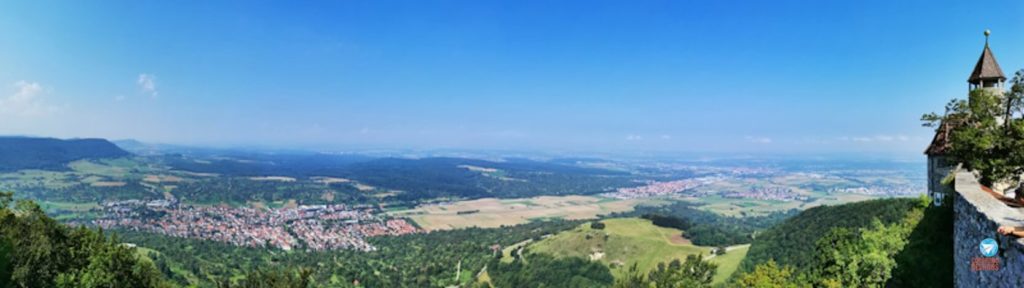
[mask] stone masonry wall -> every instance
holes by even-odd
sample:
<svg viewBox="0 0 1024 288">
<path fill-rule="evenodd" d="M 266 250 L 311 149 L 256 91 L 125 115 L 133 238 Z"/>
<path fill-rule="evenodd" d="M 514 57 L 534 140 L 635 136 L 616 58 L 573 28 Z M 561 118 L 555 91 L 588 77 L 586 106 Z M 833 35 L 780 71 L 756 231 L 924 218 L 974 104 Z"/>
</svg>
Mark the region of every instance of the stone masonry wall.
<svg viewBox="0 0 1024 288">
<path fill-rule="evenodd" d="M 1018 238 L 1000 235 L 996 231 L 999 226 L 1024 226 L 1024 209 L 1009 207 L 983 190 L 971 173 L 961 172 L 956 175 L 954 199 L 954 273 L 955 287 L 1024 287 L 1024 242 Z M 979 243 L 986 238 L 993 238 L 999 245 L 999 253 L 991 258 L 984 257 L 979 250 Z M 998 271 L 975 271 L 972 261 L 992 261 L 998 259 Z"/>
</svg>

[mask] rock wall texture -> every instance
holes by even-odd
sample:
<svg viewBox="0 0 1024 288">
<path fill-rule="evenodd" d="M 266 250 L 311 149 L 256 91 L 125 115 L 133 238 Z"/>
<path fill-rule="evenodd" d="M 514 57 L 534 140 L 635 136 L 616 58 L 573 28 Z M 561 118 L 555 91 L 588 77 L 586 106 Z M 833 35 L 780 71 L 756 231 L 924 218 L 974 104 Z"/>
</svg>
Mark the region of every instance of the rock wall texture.
<svg viewBox="0 0 1024 288">
<path fill-rule="evenodd" d="M 996 230 L 1000 226 L 1024 227 L 1024 208 L 1011 208 L 983 190 L 971 173 L 961 172 L 956 175 L 955 190 L 953 197 L 954 213 L 954 266 L 954 281 L 956 287 L 1024 287 L 1024 241 L 1014 237 L 999 235 Z M 979 248 L 980 242 L 987 238 L 994 239 L 999 245 L 999 251 L 994 257 L 984 257 Z M 997 267 L 991 267 L 994 262 Z"/>
</svg>

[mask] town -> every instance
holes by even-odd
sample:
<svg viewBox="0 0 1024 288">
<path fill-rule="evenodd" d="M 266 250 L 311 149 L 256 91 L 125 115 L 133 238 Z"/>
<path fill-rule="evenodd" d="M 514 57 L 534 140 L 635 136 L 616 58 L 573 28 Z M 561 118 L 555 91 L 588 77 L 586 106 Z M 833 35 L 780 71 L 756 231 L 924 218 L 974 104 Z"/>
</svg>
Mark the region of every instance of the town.
<svg viewBox="0 0 1024 288">
<path fill-rule="evenodd" d="M 240 246 L 257 247 L 274 247 L 286 250 L 301 248 L 312 250 L 350 249 L 364 251 L 373 251 L 377 248 L 367 242 L 365 238 L 384 235 L 394 236 L 420 232 L 420 230 L 403 219 L 390 219 L 374 214 L 374 209 L 369 206 L 323 205 L 305 205 L 294 208 L 266 209 L 248 208 L 192 206 L 180 206 L 176 203 L 165 200 L 143 201 L 135 200 L 104 203 L 104 217 L 91 221 L 94 225 L 107 229 L 116 228 L 157 233 L 175 237 L 203 239 L 218 241 Z"/>
</svg>

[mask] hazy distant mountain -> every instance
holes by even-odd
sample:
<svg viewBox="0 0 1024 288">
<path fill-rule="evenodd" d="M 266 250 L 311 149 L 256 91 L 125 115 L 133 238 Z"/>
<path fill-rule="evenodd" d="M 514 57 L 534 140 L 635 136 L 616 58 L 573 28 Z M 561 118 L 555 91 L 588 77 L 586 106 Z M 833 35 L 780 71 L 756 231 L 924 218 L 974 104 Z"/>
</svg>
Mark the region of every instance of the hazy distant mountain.
<svg viewBox="0 0 1024 288">
<path fill-rule="evenodd" d="M 68 168 L 64 165 L 72 161 L 90 158 L 114 158 L 132 155 L 106 140 L 102 139 L 70 139 L 66 140 L 50 138 L 14 137 L 0 137 L 0 171 L 11 171 L 25 169 L 63 170 Z"/>
</svg>

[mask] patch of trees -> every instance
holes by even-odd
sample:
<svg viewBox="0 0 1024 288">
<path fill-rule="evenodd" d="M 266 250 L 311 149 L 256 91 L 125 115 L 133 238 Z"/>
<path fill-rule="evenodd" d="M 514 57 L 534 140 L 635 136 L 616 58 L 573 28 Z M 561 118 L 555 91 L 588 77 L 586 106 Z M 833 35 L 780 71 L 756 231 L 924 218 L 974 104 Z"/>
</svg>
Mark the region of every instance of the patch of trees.
<svg viewBox="0 0 1024 288">
<path fill-rule="evenodd" d="M 641 217 L 645 219 L 651 220 L 654 225 L 662 227 L 679 229 L 680 230 L 688 230 L 692 227 L 692 223 L 685 219 L 671 216 L 667 216 L 658 214 L 646 214 Z"/>
<path fill-rule="evenodd" d="M 251 201 L 271 202 L 295 199 L 301 204 L 366 203 L 376 203 L 376 199 L 366 192 L 358 190 L 349 183 L 333 183 L 327 187 L 323 184 L 304 179 L 289 182 L 281 181 L 255 181 L 248 178 L 223 176 L 223 177 L 202 178 L 195 181 L 179 183 L 172 193 L 181 200 L 199 203 L 245 203 Z M 324 198 L 327 193 L 331 194 L 333 199 Z"/>
<path fill-rule="evenodd" d="M 931 113 L 923 115 L 921 119 L 925 127 L 935 127 L 937 133 L 945 133 L 948 149 L 942 152 L 950 157 L 951 163 L 962 163 L 964 168 L 980 172 L 980 182 L 985 185 L 1006 180 L 1017 183 L 1017 177 L 1024 172 L 1024 132 L 1024 70 L 1019 70 L 1010 82 L 1010 88 L 1002 94 L 990 89 L 978 89 L 971 91 L 967 99 L 954 99 L 947 104 L 942 115 Z"/>
<path fill-rule="evenodd" d="M 141 185 L 138 181 L 126 181 L 124 186 L 95 186 L 85 183 L 74 183 L 70 185 L 57 188 L 49 188 L 37 185 L 13 185 L 9 187 L 20 192 L 18 197 L 60 202 L 87 203 L 101 203 L 105 201 L 109 201 L 133 199 L 163 199 L 162 192 L 152 188 Z"/>
<path fill-rule="evenodd" d="M 68 170 L 66 164 L 72 161 L 89 158 L 113 158 L 130 156 L 130 154 L 108 141 L 101 139 L 78 139 L 64 140 L 49 138 L 12 137 L 0 137 L 0 172 L 13 171 L 25 169 L 35 169 L 61 171 Z"/>
<path fill-rule="evenodd" d="M 593 229 L 599 229 L 597 230 L 604 229 L 606 226 L 606 224 L 602 222 L 598 221 L 593 221 L 592 223 L 591 221 L 590 228 Z M 588 234 L 587 236 L 589 237 L 590 235 Z"/>
<path fill-rule="evenodd" d="M 135 253 L 135 249 L 121 244 L 115 237 L 108 237 L 101 231 L 91 230 L 83 227 L 69 228 L 48 217 L 34 202 L 19 199 L 12 209 L 13 194 L 9 192 L 0 193 L 0 285 L 6 287 L 168 287 L 166 283 L 151 263 L 139 260 Z"/>
<path fill-rule="evenodd" d="M 726 246 L 750 243 L 754 233 L 768 228 L 797 213 L 797 209 L 784 212 L 777 212 L 764 216 L 730 217 L 699 209 L 692 203 L 679 201 L 668 205 L 658 206 L 639 206 L 632 212 L 612 214 L 612 217 L 619 217 L 640 216 L 646 219 L 650 219 L 655 225 L 683 230 L 683 236 L 691 240 L 694 244 L 702 246 Z"/>
<path fill-rule="evenodd" d="M 738 286 L 747 287 L 943 287 L 953 284 L 952 224 L 952 207 L 928 207 L 929 199 L 883 199 L 823 208 L 796 217 L 764 233 L 766 237 L 760 238 L 753 244 L 734 281 Z M 836 225 L 820 225 L 817 221 L 835 222 Z M 839 218 L 852 218 L 856 220 L 845 222 Z M 778 237 L 783 234 L 795 236 L 792 238 Z M 779 241 L 793 241 L 798 243 L 779 243 Z"/>
<path fill-rule="evenodd" d="M 808 253 L 808 247 L 813 247 L 818 240 L 834 228 L 858 229 L 870 226 L 875 218 L 883 224 L 887 225 L 903 219 L 904 215 L 919 203 L 919 199 L 902 198 L 863 201 L 834 206 L 821 206 L 808 209 L 793 217 L 759 234 L 750 249 L 746 257 L 741 263 L 740 269 L 744 271 L 751 271 L 756 264 L 765 262 L 770 259 L 774 259 L 779 265 L 787 265 L 792 266 L 799 270 L 812 266 L 814 254 Z"/>
<path fill-rule="evenodd" d="M 703 259 L 701 255 L 688 255 L 684 261 L 674 260 L 668 263 L 659 263 L 656 268 L 649 272 L 646 276 L 639 271 L 636 264 L 632 265 L 624 277 L 617 280 L 614 284 L 614 288 L 633 288 L 666 287 L 672 288 L 679 287 L 685 287 L 704 288 L 711 287 L 711 283 L 716 272 L 717 264 L 712 263 Z"/>
<path fill-rule="evenodd" d="M 613 277 L 608 267 L 599 262 L 595 262 L 576 257 L 556 258 L 552 256 L 543 254 L 529 254 L 528 260 L 518 259 L 510 263 L 503 263 L 497 258 L 493 258 L 487 265 L 487 272 L 494 287 L 565 287 L 574 288 L 607 287 L 613 284 Z M 474 287 L 489 287 L 487 284 L 479 283 Z"/>
</svg>

